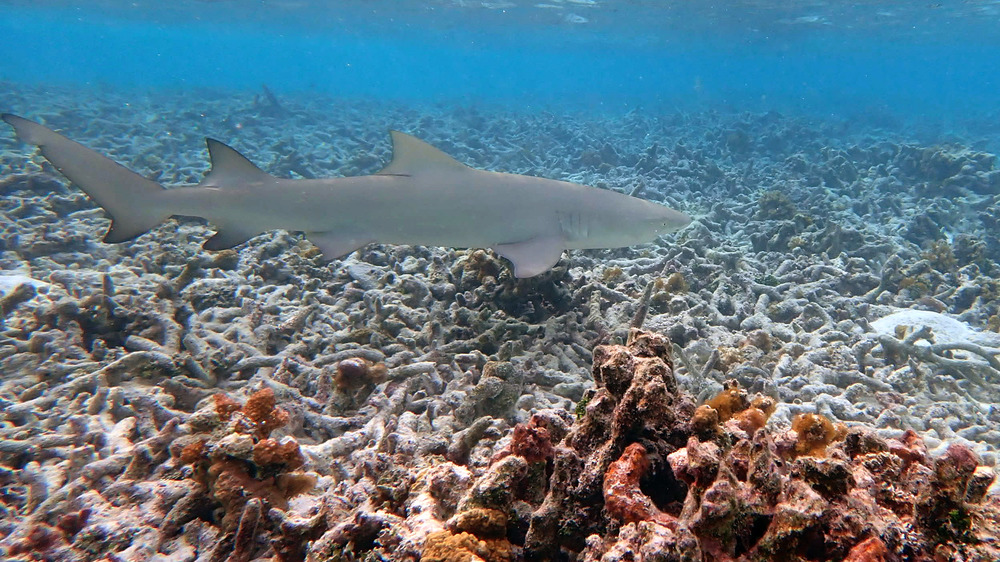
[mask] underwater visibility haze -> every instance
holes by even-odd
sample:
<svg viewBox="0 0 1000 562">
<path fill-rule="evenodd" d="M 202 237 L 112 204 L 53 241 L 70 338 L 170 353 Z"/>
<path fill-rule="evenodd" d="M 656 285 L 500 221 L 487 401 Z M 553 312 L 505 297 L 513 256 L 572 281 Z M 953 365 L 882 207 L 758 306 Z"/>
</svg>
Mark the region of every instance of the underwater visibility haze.
<svg viewBox="0 0 1000 562">
<path fill-rule="evenodd" d="M 540 0 L 536 2 L 237 0 L 0 2 L 0 519 L 0 559 L 30 561 L 342 561 L 1000 560 L 1000 167 L 1000 2 L 876 2 Z"/>
</svg>

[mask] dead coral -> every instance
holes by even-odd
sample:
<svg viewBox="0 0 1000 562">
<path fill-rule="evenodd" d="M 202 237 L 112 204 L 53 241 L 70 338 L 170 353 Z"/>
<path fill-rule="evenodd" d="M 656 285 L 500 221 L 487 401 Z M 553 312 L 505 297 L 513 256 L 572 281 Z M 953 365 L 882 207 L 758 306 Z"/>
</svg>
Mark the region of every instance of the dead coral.
<svg viewBox="0 0 1000 562">
<path fill-rule="evenodd" d="M 776 219 L 781 220 L 792 217 L 796 212 L 796 207 L 791 201 L 783 192 L 776 190 L 762 192 L 758 200 L 758 210 L 756 216 L 757 220 L 772 220 Z"/>
<path fill-rule="evenodd" d="M 21 304 L 30 300 L 36 295 L 36 289 L 31 283 L 22 283 L 6 294 L 0 296 L 0 321 L 7 317 L 16 308 Z"/>
<path fill-rule="evenodd" d="M 482 374 L 478 383 L 469 391 L 467 400 L 456 408 L 456 416 L 465 423 L 469 423 L 484 416 L 490 416 L 494 418 L 506 418 L 515 411 L 514 407 L 518 398 L 521 396 L 524 385 L 524 374 L 510 362 L 504 361 L 489 361 L 482 367 Z"/>
</svg>

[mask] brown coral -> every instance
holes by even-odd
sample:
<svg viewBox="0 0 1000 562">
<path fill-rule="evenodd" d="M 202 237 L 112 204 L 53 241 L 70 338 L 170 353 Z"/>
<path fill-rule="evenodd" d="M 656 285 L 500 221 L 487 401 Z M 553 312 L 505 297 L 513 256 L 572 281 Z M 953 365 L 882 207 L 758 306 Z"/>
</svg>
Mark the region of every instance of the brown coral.
<svg viewBox="0 0 1000 562">
<path fill-rule="evenodd" d="M 514 455 L 505 471 L 492 470 L 488 486 L 478 482 L 469 493 L 481 502 L 503 495 L 500 510 L 523 515 L 508 518 L 507 537 L 523 536 L 525 560 L 580 559 L 584 561 L 638 559 L 652 556 L 665 560 L 822 560 L 887 561 L 903 551 L 912 559 L 1000 559 L 995 522 L 1000 521 L 1000 499 L 983 496 L 993 477 L 966 448 L 954 447 L 943 457 L 930 462 L 920 437 L 909 431 L 898 439 L 884 439 L 861 427 L 846 429 L 817 414 L 797 416 L 792 431 L 772 432 L 764 424 L 777 405 L 772 398 L 757 396 L 751 400 L 732 382 L 715 399 L 697 409 L 674 383 L 666 346 L 655 334 L 632 332 L 627 346 L 602 346 L 594 350 L 595 393 L 564 440 L 555 446 L 543 502 L 519 503 L 515 491 L 546 475 L 524 471 L 524 461 Z"/>
<path fill-rule="evenodd" d="M 387 375 L 387 367 L 382 363 L 373 363 L 363 358 L 358 357 L 343 360 L 338 363 L 334 380 L 335 385 L 342 391 L 351 391 L 379 384 L 384 381 Z"/>
<path fill-rule="evenodd" d="M 843 439 L 847 431 L 843 424 L 835 424 L 824 416 L 817 414 L 798 414 L 792 421 L 792 429 L 796 434 L 797 438 L 794 447 L 794 457 L 806 455 L 820 457 L 826 456 L 826 447 L 834 441 Z"/>
<path fill-rule="evenodd" d="M 710 438 L 721 431 L 720 423 L 721 421 L 719 411 L 707 404 L 704 404 L 695 409 L 694 413 L 691 419 L 691 431 L 702 438 Z"/>
<path fill-rule="evenodd" d="M 480 538 L 501 538 L 505 536 L 508 519 L 507 515 L 499 510 L 490 508 L 471 508 L 457 514 L 449 522 L 449 528 L 456 533 L 469 532 Z"/>
<path fill-rule="evenodd" d="M 530 463 L 545 461 L 553 457 L 554 451 L 549 432 L 544 420 L 536 414 L 531 418 L 527 424 L 517 424 L 513 430 L 510 442 L 494 456 L 491 462 L 495 462 L 509 455 L 517 455 L 522 457 Z"/>
</svg>

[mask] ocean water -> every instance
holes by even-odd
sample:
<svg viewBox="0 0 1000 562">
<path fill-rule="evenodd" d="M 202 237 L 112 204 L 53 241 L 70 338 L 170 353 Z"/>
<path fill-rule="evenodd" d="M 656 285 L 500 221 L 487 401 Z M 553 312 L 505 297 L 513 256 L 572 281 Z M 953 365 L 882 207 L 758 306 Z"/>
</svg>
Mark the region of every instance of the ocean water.
<svg viewBox="0 0 1000 562">
<path fill-rule="evenodd" d="M 5 2 L 1 23 L 4 38 L 4 80 L 115 88 L 183 90 L 196 88 L 253 89 L 265 83 L 278 93 L 321 92 L 345 97 L 459 103 L 489 103 L 540 108 L 581 107 L 596 111 L 638 108 L 697 108 L 802 111 L 824 116 L 862 117 L 866 111 L 937 122 L 996 121 L 998 9 L 993 2 L 946 2 L 917 5 L 907 2 L 826 3 L 728 2 L 699 5 L 683 2 L 556 2 L 548 3 L 406 2 L 370 4 L 363 2 L 183 2 L 152 2 Z"/>
<path fill-rule="evenodd" d="M 541 0 L 536 2 L 240 0 L 0 2 L 0 112 L 32 120 L 168 188 L 160 193 L 94 155 L 61 161 L 70 145 L 10 116 L 0 130 L 0 558 L 6 560 L 443 560 L 430 545 L 462 530 L 510 547 L 490 560 L 615 560 L 641 543 L 616 514 L 590 504 L 577 519 L 591 522 L 557 537 L 541 538 L 542 499 L 561 485 L 551 466 L 570 447 L 602 471 L 633 441 L 649 447 L 654 471 L 641 483 L 658 513 L 678 519 L 687 489 L 665 458 L 685 447 L 663 436 L 692 433 L 674 417 L 651 417 L 626 438 L 607 427 L 609 459 L 575 445 L 516 452 L 515 440 L 543 425 L 553 441 L 597 427 L 585 407 L 608 389 L 594 371 L 596 346 L 625 343 L 636 325 L 670 340 L 673 375 L 691 407 L 712 402 L 732 382 L 777 404 L 765 418 L 774 450 L 794 450 L 794 427 L 813 413 L 885 440 L 885 450 L 927 450 L 904 461 L 932 472 L 934 458 L 961 458 L 950 446 L 968 447 L 979 466 L 975 485 L 994 491 L 1000 445 L 1000 1 L 872 2 Z M 588 196 L 481 195 L 474 185 L 421 184 L 445 212 L 416 196 L 367 195 L 365 205 L 315 199 L 298 213 L 351 223 L 353 213 L 389 232 L 419 223 L 459 225 L 463 238 L 391 238 L 350 231 L 331 239 L 318 227 L 283 230 L 272 220 L 304 184 L 276 183 L 288 196 L 260 193 L 169 207 L 166 199 L 203 180 L 213 157 L 241 171 L 214 176 L 218 183 L 261 177 L 209 137 L 232 147 L 268 175 L 299 180 L 374 175 L 405 148 L 428 154 L 389 130 L 413 135 L 472 168 L 567 181 L 617 193 L 593 219 L 565 209 Z M 626 194 L 692 217 L 658 237 L 564 252 L 526 278 L 514 277 L 517 237 L 477 244 L 498 221 L 504 232 L 532 229 L 526 216 L 549 206 L 564 235 L 589 234 Z M 883 527 L 854 529 L 856 537 L 881 536 L 892 550 L 949 558 L 948 544 L 997 557 L 986 514 L 955 539 L 918 529 L 900 539 L 882 504 Z M 514 457 L 546 461 L 509 488 L 517 498 L 487 506 L 504 514 L 503 532 L 463 527 L 462 513 L 485 506 L 481 492 Z M 728 555 L 750 560 L 767 539 L 773 506 Z M 830 540 L 770 559 L 835 559 L 855 547 Z M 140 208 L 152 214 L 122 243 L 102 243 L 112 215 L 123 230 Z M 989 511 L 1000 503 L 962 498 L 955 508 Z M 613 232 L 637 228 L 638 215 L 623 213 Z M 856 462 L 841 444 L 830 461 Z M 600 480 L 578 497 L 603 497 Z M 238 220 L 226 222 L 228 208 L 244 205 Z M 729 424 L 733 444 L 749 437 Z M 564 184 L 535 184 L 547 194 Z"/>
</svg>

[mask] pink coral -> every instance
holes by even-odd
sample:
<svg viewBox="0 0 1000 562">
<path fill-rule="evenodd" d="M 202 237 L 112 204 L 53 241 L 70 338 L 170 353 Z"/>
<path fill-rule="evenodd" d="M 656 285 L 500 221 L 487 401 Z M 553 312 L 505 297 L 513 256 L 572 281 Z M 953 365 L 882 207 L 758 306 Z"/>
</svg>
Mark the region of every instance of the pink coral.
<svg viewBox="0 0 1000 562">
<path fill-rule="evenodd" d="M 527 424 L 517 424 L 513 430 L 510 442 L 493 457 L 491 462 L 495 462 L 509 455 L 518 455 L 530 463 L 546 461 L 553 457 L 554 451 L 549 432 L 544 419 L 536 415 L 531 418 Z"/>
</svg>

